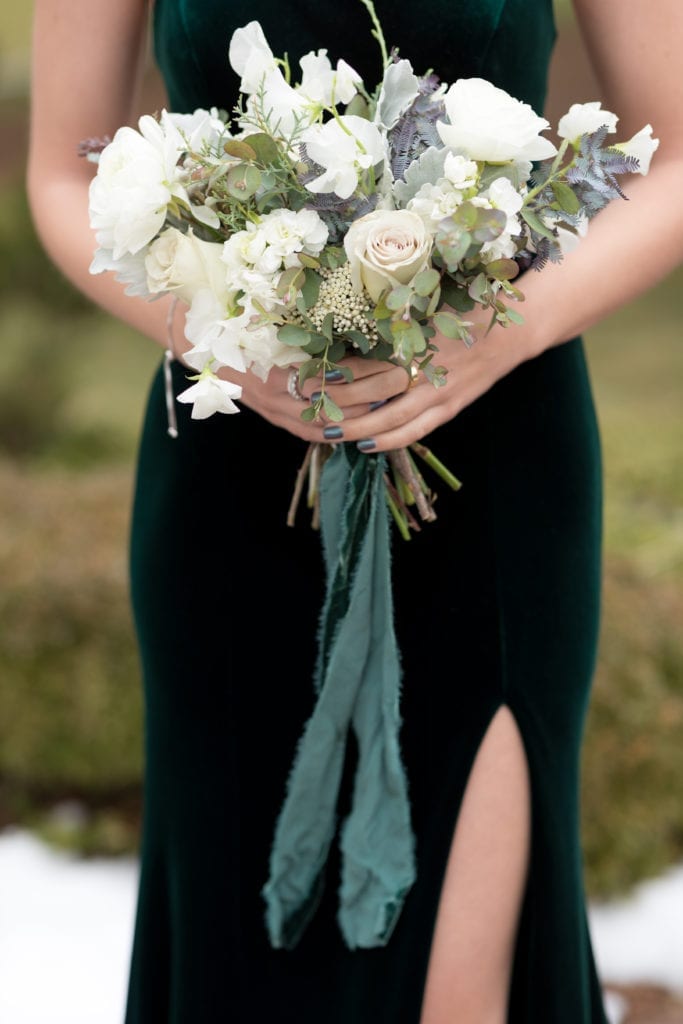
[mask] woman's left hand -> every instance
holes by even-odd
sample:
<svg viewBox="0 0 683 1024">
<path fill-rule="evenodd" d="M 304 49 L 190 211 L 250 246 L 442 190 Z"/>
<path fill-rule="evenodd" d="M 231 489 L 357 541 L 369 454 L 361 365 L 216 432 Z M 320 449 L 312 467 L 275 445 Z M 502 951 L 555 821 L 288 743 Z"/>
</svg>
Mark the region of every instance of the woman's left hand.
<svg viewBox="0 0 683 1024">
<path fill-rule="evenodd" d="M 329 384 L 325 386 L 331 398 L 348 414 L 342 423 L 321 427 L 321 440 L 363 442 L 362 450 L 376 452 L 406 447 L 453 418 L 519 364 L 539 353 L 541 348 L 525 326 L 504 328 L 497 325 L 486 335 L 491 312 L 478 309 L 466 317 L 475 324 L 471 330 L 477 341 L 469 348 L 461 341 L 446 338 L 437 332 L 432 340 L 439 350 L 433 357 L 433 364 L 447 368 L 444 386 L 436 388 L 421 372 L 412 385 L 407 372 L 394 370 L 393 374 L 401 373 L 405 381 L 402 392 L 371 411 L 362 411 L 354 394 L 359 385 L 355 380 L 349 384 Z M 367 359 L 351 358 L 345 361 L 355 373 L 362 374 L 366 392 L 373 375 Z M 387 364 L 376 364 L 380 381 L 381 370 L 387 370 Z"/>
</svg>

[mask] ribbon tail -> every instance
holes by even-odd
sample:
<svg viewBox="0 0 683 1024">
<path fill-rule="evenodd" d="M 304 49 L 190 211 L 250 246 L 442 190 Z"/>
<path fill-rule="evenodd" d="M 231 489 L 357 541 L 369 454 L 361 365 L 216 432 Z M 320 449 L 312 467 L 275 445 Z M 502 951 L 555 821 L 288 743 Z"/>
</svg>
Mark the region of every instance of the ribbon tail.
<svg viewBox="0 0 683 1024">
<path fill-rule="evenodd" d="M 400 659 L 394 629 L 390 566 L 390 530 L 381 473 L 374 482 L 368 540 L 356 578 L 358 590 L 354 597 L 365 601 L 354 606 L 354 619 L 369 622 L 368 654 L 353 714 L 353 725 L 358 741 L 359 755 L 354 784 L 352 808 L 343 826 L 341 835 L 342 875 L 338 921 L 349 948 L 382 946 L 386 944 L 398 920 L 407 894 L 415 881 L 415 841 L 411 826 L 407 781 L 400 755 L 399 734 Z"/>
</svg>

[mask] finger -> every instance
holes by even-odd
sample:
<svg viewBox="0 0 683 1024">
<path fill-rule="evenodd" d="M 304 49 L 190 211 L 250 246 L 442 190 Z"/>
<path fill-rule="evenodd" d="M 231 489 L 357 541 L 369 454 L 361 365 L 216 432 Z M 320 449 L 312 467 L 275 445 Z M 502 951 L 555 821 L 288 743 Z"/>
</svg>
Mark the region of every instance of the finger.
<svg viewBox="0 0 683 1024">
<path fill-rule="evenodd" d="M 326 384 L 325 391 L 334 402 L 346 411 L 347 407 L 379 401 L 385 401 L 402 394 L 406 391 L 409 384 L 409 379 L 404 369 L 391 366 L 391 372 L 368 376 L 361 379 L 354 379 L 352 383 Z M 315 396 L 320 394 L 320 383 L 318 382 L 317 389 L 311 391 L 309 398 L 315 402 Z"/>
<path fill-rule="evenodd" d="M 447 413 L 443 405 L 429 407 L 413 419 L 399 427 L 360 441 L 367 441 L 360 450 L 367 454 L 383 452 L 408 447 L 415 442 L 422 439 L 451 417 Z M 372 441 L 372 446 L 368 443 Z"/>
<path fill-rule="evenodd" d="M 388 402 L 379 408 L 368 410 L 365 414 L 333 426 L 341 428 L 341 434 L 335 431 L 335 440 L 356 441 L 376 437 L 389 431 L 399 429 L 432 406 L 441 404 L 441 398 L 437 399 L 432 385 L 426 384 L 412 388 L 405 394 Z"/>
</svg>

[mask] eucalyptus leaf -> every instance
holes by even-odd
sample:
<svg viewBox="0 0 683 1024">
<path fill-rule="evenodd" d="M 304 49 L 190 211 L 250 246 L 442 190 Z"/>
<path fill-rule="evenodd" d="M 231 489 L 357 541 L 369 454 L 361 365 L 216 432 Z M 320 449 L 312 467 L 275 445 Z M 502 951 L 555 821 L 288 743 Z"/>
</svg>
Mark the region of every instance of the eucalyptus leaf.
<svg viewBox="0 0 683 1024">
<path fill-rule="evenodd" d="M 445 303 L 457 311 L 464 313 L 472 310 L 475 303 L 468 294 L 466 288 L 458 284 L 449 277 L 445 277 L 442 281 L 442 295 Z"/>
<path fill-rule="evenodd" d="M 406 305 L 410 300 L 413 293 L 411 287 L 406 285 L 400 285 L 393 288 L 387 296 L 385 301 L 388 309 L 395 312 Z"/>
<path fill-rule="evenodd" d="M 343 412 L 340 408 L 329 395 L 326 391 L 322 397 L 323 410 L 328 419 L 333 422 L 341 422 L 344 418 Z"/>
<path fill-rule="evenodd" d="M 315 355 L 322 354 L 328 348 L 328 340 L 320 334 L 315 333 L 309 335 L 309 338 L 305 346 L 302 345 L 310 355 Z"/>
<path fill-rule="evenodd" d="M 281 160 L 281 153 L 275 141 L 267 133 L 256 133 L 248 135 L 248 145 L 255 154 L 254 159 L 263 166 L 277 165 Z"/>
<path fill-rule="evenodd" d="M 306 422 L 312 422 L 316 417 L 317 411 L 314 405 L 310 405 L 301 412 L 301 419 Z"/>
<path fill-rule="evenodd" d="M 515 278 L 519 273 L 519 266 L 514 260 L 506 258 L 501 258 L 490 262 L 486 266 L 488 276 L 500 281 L 508 281 Z"/>
<path fill-rule="evenodd" d="M 504 232 L 507 222 L 507 216 L 504 211 L 495 209 L 479 209 L 477 212 L 477 220 L 472 232 L 473 237 L 476 241 L 484 243 L 492 241 L 499 237 Z"/>
<path fill-rule="evenodd" d="M 247 143 L 241 140 L 235 139 L 230 139 L 224 145 L 224 150 L 226 154 L 235 157 L 240 160 L 247 161 L 252 161 L 256 159 L 256 151 Z"/>
<path fill-rule="evenodd" d="M 310 359 L 303 363 L 299 367 L 299 387 L 302 388 L 305 382 L 309 379 L 318 375 L 321 369 L 321 361 L 318 359 Z"/>
<path fill-rule="evenodd" d="M 354 330 L 347 330 L 344 335 L 358 346 L 358 350 L 364 355 L 370 351 L 370 340 L 367 335 L 360 331 Z"/>
<path fill-rule="evenodd" d="M 308 309 L 315 305 L 318 298 L 322 279 L 318 273 L 311 269 L 307 268 L 305 272 L 305 279 L 300 289 L 301 295 Z"/>
<path fill-rule="evenodd" d="M 332 342 L 333 337 L 334 317 L 334 313 L 331 311 L 325 315 L 321 328 L 321 332 L 329 342 Z"/>
<path fill-rule="evenodd" d="M 343 341 L 338 340 L 329 346 L 327 354 L 328 361 L 332 363 L 336 363 L 346 355 L 346 347 Z M 340 366 L 335 366 L 335 368 L 344 372 L 344 368 Z"/>
<path fill-rule="evenodd" d="M 506 313 L 508 319 L 512 321 L 514 324 L 521 325 L 524 323 L 524 317 L 517 311 L 508 307 Z"/>
<path fill-rule="evenodd" d="M 297 291 L 301 289 L 305 281 L 305 273 L 303 268 L 294 266 L 286 269 L 280 274 L 276 288 L 276 293 L 278 297 L 283 298 L 292 291 Z"/>
<path fill-rule="evenodd" d="M 261 184 L 261 174 L 257 167 L 250 164 L 246 164 L 242 163 L 237 165 L 230 170 L 226 179 L 226 188 L 230 195 L 238 199 L 246 199 L 254 196 Z"/>
<path fill-rule="evenodd" d="M 462 326 L 457 316 L 447 311 L 439 311 L 434 316 L 434 323 L 439 332 L 448 338 L 455 339 L 462 337 Z"/>
<path fill-rule="evenodd" d="M 419 296 L 429 296 L 439 284 L 440 280 L 440 274 L 435 269 L 426 269 L 418 274 L 413 280 L 412 286 Z"/>
<path fill-rule="evenodd" d="M 432 317 L 438 308 L 441 298 L 442 290 L 440 285 L 432 294 L 430 298 L 429 303 L 425 311 L 426 317 Z"/>
<path fill-rule="evenodd" d="M 555 241 L 555 236 L 550 228 L 547 227 L 535 211 L 527 207 L 523 206 L 520 212 L 522 217 L 532 230 L 538 234 L 550 240 Z"/>
<path fill-rule="evenodd" d="M 487 279 L 486 274 L 482 272 L 475 277 L 470 283 L 468 289 L 468 293 L 472 299 L 476 302 L 480 301 L 486 297 L 489 291 L 489 283 Z"/>
<path fill-rule="evenodd" d="M 307 330 L 296 324 L 287 323 L 280 327 L 277 333 L 278 340 L 285 345 L 290 345 L 299 347 L 303 347 L 309 343 L 311 336 Z"/>
</svg>

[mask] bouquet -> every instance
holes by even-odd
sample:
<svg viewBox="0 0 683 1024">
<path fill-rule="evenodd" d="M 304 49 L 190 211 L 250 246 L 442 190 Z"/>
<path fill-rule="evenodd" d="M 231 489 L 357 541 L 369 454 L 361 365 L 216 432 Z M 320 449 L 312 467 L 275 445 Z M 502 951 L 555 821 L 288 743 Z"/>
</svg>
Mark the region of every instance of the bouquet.
<svg viewBox="0 0 683 1024">
<path fill-rule="evenodd" d="M 492 324 L 521 323 L 519 273 L 557 260 L 584 235 L 589 220 L 621 192 L 618 175 L 647 171 L 657 142 L 649 125 L 627 142 L 613 143 L 618 118 L 595 102 L 574 105 L 558 123 L 559 149 L 542 134 L 550 125 L 525 104 L 481 78 L 444 83 L 431 71 L 421 74 L 387 47 L 371 1 L 364 0 L 382 56 L 382 79 L 372 90 L 343 58 L 333 66 L 324 49 L 303 56 L 297 82 L 287 58 L 276 58 L 256 20 L 232 34 L 229 61 L 241 79 L 241 96 L 232 117 L 216 109 L 142 117 L 137 130 L 121 127 L 111 141 L 87 140 L 82 150 L 99 164 L 90 191 L 90 219 L 99 241 L 91 272 L 114 271 L 130 294 L 152 297 L 169 293 L 188 306 L 184 331 L 192 346 L 183 358 L 196 372 L 177 400 L 192 404 L 193 418 L 237 412 L 241 389 L 220 371 L 253 372 L 265 379 L 273 367 L 289 368 L 289 392 L 299 401 L 305 381 L 316 378 L 316 390 L 301 412 L 303 420 L 325 420 L 331 440 L 344 413 L 329 394 L 329 380 L 350 381 L 349 354 L 401 365 L 411 381 L 422 374 L 437 388 L 445 382 L 436 341 L 472 345 L 470 313 L 481 306 Z M 318 903 L 327 851 L 334 835 L 334 795 L 339 784 L 346 731 L 353 722 L 360 750 L 354 807 L 344 826 L 340 924 L 349 947 L 385 944 L 415 875 L 406 784 L 398 751 L 398 657 L 392 623 L 387 503 L 404 538 L 423 519 L 433 519 L 432 493 L 415 461 L 422 458 L 454 489 L 459 482 L 425 446 L 369 457 L 357 446 L 312 444 L 297 479 L 296 499 L 309 476 L 309 500 L 326 533 L 327 595 L 322 614 L 316 684 L 319 699 L 300 742 L 277 827 L 265 896 L 272 945 L 294 945 Z M 376 837 L 371 852 L 364 837 Z"/>
</svg>

